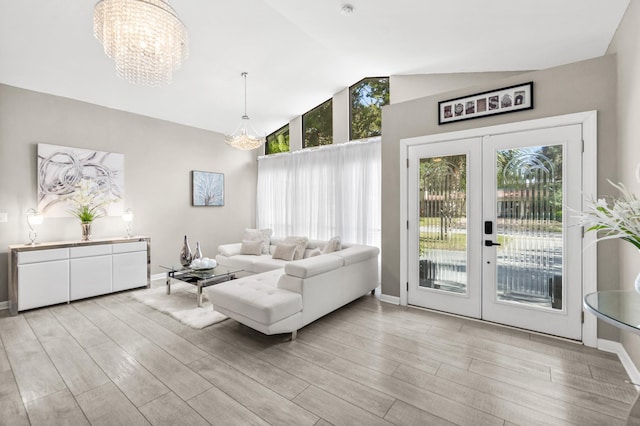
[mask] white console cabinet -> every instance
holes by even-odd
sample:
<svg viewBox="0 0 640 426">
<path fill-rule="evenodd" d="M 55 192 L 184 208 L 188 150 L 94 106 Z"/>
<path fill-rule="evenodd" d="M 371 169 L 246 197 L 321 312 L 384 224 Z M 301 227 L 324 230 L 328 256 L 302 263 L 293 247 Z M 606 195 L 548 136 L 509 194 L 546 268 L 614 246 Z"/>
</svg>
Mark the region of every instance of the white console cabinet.
<svg viewBox="0 0 640 426">
<path fill-rule="evenodd" d="M 150 239 L 146 237 L 134 237 L 125 239 L 114 239 L 78 242 L 45 243 L 34 245 L 19 245 L 9 246 L 9 307 L 11 315 L 16 315 L 20 311 L 61 303 L 128 289 L 149 286 L 150 272 Z"/>
</svg>

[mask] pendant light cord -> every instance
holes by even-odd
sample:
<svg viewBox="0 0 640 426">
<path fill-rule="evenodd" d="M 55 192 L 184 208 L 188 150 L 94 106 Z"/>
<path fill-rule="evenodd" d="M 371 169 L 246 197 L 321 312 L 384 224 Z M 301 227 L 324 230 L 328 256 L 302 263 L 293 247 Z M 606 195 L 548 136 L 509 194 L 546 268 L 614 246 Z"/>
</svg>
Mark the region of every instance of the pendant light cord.
<svg viewBox="0 0 640 426">
<path fill-rule="evenodd" d="M 241 74 L 244 79 L 244 116 L 241 118 L 246 119 L 248 119 L 249 118 L 247 114 L 247 72 L 244 72 Z"/>
</svg>

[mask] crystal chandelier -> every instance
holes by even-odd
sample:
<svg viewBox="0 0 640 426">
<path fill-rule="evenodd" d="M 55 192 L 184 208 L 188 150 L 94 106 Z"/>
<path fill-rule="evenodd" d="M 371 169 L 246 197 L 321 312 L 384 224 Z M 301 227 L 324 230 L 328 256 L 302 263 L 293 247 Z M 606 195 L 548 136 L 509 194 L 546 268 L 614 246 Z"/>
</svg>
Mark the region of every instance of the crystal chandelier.
<svg viewBox="0 0 640 426">
<path fill-rule="evenodd" d="M 107 56 L 115 61 L 117 75 L 131 83 L 152 86 L 161 86 L 168 85 L 172 79 L 173 72 L 177 70 L 188 56 L 188 35 L 185 27 L 167 0 L 101 0 L 94 6 L 94 35 L 101 43 Z"/>
<path fill-rule="evenodd" d="M 253 134 L 258 135 L 258 134 L 249 122 L 249 117 L 247 114 L 247 94 L 246 83 L 247 71 L 240 74 L 244 79 L 244 113 L 241 124 L 231 135 L 225 135 L 225 142 L 236 149 L 243 150 L 250 150 L 257 149 L 265 143 L 266 138 L 262 136 L 253 136 Z"/>
</svg>

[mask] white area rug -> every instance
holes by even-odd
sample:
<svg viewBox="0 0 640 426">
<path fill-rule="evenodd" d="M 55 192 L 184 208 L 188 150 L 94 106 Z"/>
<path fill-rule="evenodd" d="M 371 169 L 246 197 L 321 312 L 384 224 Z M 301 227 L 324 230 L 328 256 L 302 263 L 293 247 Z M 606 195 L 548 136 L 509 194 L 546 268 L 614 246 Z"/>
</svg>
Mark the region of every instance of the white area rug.
<svg viewBox="0 0 640 426">
<path fill-rule="evenodd" d="M 208 299 L 205 291 L 203 291 L 203 301 L 201 309 L 197 307 L 197 288 L 191 284 L 173 281 L 171 285 L 171 295 L 166 295 L 166 285 L 161 285 L 130 293 L 131 297 L 145 304 L 162 312 L 170 315 L 181 322 L 193 328 L 200 329 L 224 320 L 229 317 L 213 310 L 213 306 Z"/>
</svg>

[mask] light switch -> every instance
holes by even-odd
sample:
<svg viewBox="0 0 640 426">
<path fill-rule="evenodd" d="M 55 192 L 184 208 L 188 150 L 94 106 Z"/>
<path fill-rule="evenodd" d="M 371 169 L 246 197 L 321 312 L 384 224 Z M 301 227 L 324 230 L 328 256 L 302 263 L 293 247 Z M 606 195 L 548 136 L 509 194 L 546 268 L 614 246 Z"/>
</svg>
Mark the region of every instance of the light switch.
<svg viewBox="0 0 640 426">
<path fill-rule="evenodd" d="M 3 212 L 1 213 L 0 214 L 0 223 L 4 223 L 8 222 L 8 213 L 4 212 Z"/>
</svg>

